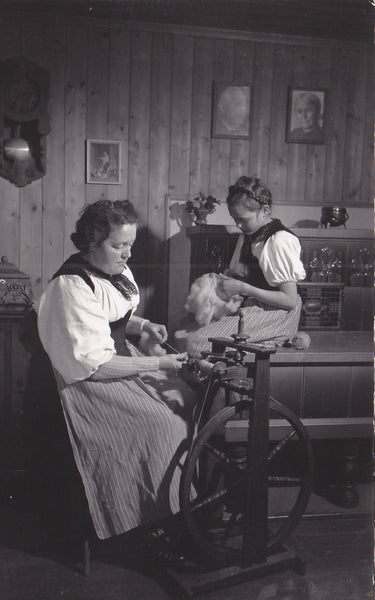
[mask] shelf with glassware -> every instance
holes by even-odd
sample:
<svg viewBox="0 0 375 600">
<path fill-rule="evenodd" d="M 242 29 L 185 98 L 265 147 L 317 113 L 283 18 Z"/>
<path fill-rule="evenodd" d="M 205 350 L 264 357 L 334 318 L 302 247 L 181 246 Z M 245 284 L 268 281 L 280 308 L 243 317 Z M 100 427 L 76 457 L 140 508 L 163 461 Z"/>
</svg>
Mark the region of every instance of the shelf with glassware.
<svg viewBox="0 0 375 600">
<path fill-rule="evenodd" d="M 366 230 L 347 229 L 343 227 L 313 228 L 291 228 L 300 239 L 302 248 L 302 258 L 306 272 L 306 279 L 300 288 L 303 296 L 303 289 L 316 290 L 336 288 L 340 290 L 340 309 L 337 313 L 337 319 L 331 327 L 347 330 L 372 330 L 373 308 L 373 265 L 374 261 L 373 240 L 373 232 Z M 212 271 L 221 272 L 228 266 L 238 235 L 238 230 L 235 226 L 217 225 L 190 226 L 186 232 L 191 241 L 190 284 L 202 274 Z M 320 321 L 315 319 L 312 329 L 327 327 L 327 320 Z"/>
</svg>

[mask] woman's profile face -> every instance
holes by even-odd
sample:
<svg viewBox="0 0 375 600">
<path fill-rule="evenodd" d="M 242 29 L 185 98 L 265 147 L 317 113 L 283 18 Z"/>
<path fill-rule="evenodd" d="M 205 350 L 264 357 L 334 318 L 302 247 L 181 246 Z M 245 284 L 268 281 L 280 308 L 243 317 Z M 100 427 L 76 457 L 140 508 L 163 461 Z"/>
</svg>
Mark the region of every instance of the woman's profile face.
<svg viewBox="0 0 375 600">
<path fill-rule="evenodd" d="M 238 204 L 228 207 L 228 209 L 230 214 L 239 229 L 245 234 L 250 234 L 256 232 L 264 223 L 264 213 L 263 209 L 259 209 L 251 210 L 244 205 Z"/>
<path fill-rule="evenodd" d="M 127 262 L 131 255 L 131 249 L 136 238 L 136 224 L 122 224 L 112 228 L 108 238 L 95 248 L 91 250 L 85 255 L 87 260 L 95 267 L 110 275 L 121 274 Z"/>
</svg>

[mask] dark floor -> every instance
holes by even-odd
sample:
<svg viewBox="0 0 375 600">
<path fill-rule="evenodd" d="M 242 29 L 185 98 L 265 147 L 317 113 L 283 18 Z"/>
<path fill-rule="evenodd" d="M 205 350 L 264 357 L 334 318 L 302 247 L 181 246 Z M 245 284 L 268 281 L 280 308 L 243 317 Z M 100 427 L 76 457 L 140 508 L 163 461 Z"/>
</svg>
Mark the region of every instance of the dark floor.
<svg viewBox="0 0 375 600">
<path fill-rule="evenodd" d="M 77 547 L 61 546 L 61 539 L 54 538 L 34 512 L 27 511 L 11 499 L 2 506 L 0 520 L 0 600 L 180 600 L 181 596 L 161 571 L 155 571 L 141 559 L 135 557 L 132 549 L 126 543 L 112 540 L 95 544 L 89 577 L 83 576 Z M 315 499 L 315 504 L 310 505 L 310 513 L 317 507 L 324 516 L 304 518 L 288 543 L 307 562 L 306 575 L 302 576 L 288 570 L 198 596 L 204 600 L 365 600 L 373 597 L 372 581 L 373 563 L 373 533 L 371 512 L 366 514 L 359 508 L 353 511 L 337 511 L 337 507 L 328 507 L 319 499 Z M 369 492 L 368 487 L 365 491 L 365 506 L 369 509 Z"/>
</svg>

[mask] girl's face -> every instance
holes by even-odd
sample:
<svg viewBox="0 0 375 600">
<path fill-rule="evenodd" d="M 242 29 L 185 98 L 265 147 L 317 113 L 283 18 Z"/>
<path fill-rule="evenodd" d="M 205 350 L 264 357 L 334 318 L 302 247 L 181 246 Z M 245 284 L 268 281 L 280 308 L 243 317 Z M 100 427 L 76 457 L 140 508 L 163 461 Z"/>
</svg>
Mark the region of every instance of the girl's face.
<svg viewBox="0 0 375 600">
<path fill-rule="evenodd" d="M 228 209 L 230 214 L 239 229 L 245 234 L 250 234 L 255 232 L 262 226 L 271 220 L 269 214 L 269 206 L 264 206 L 259 209 L 251 210 L 242 204 L 238 204 L 228 207 Z"/>
<path fill-rule="evenodd" d="M 102 242 L 99 246 L 89 251 L 85 256 L 88 261 L 97 268 L 110 275 L 121 274 L 127 262 L 131 255 L 131 249 L 136 238 L 136 224 L 123 224 L 113 227 L 108 238 Z"/>
</svg>

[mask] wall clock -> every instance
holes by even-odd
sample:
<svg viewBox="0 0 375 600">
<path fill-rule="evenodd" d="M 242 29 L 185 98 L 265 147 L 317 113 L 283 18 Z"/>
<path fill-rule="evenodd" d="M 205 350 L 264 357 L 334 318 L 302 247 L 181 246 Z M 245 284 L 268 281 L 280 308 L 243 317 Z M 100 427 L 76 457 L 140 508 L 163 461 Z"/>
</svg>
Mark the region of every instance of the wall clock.
<svg viewBox="0 0 375 600">
<path fill-rule="evenodd" d="M 26 77 L 10 81 L 5 89 L 5 96 L 4 101 L 5 111 L 9 112 L 18 117 L 22 117 L 34 111 L 38 105 L 40 97 L 38 87 L 37 85 L 33 80 Z"/>
<path fill-rule="evenodd" d="M 20 187 L 25 185 L 43 176 L 46 171 L 45 157 L 46 147 L 46 136 L 50 131 L 48 110 L 49 74 L 47 70 L 38 66 L 25 57 L 18 56 L 0 63 L 0 175 Z"/>
</svg>

